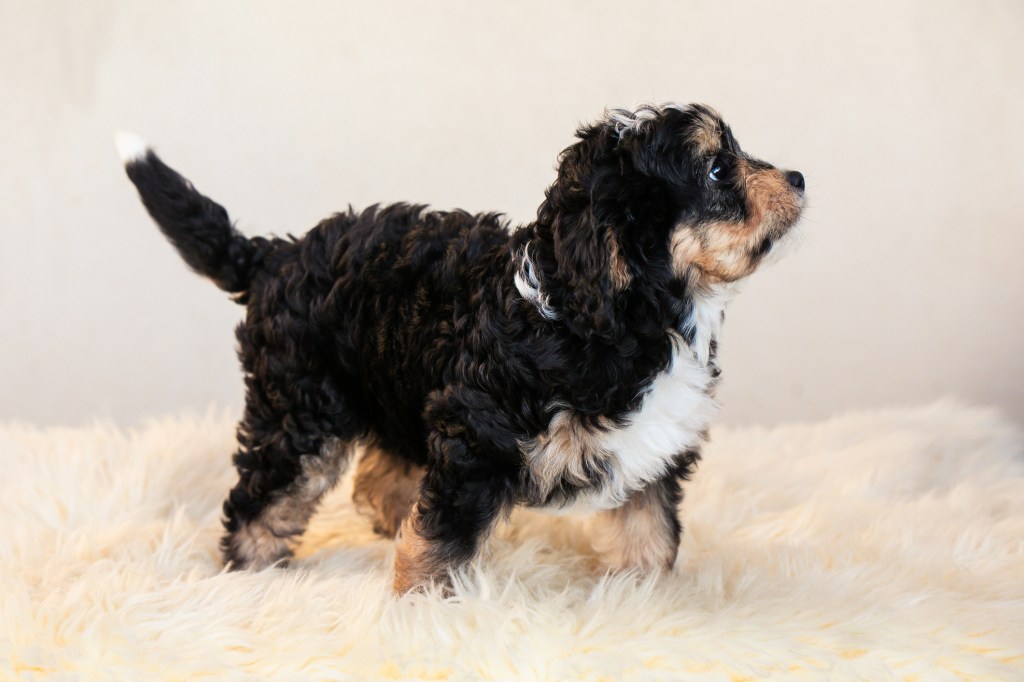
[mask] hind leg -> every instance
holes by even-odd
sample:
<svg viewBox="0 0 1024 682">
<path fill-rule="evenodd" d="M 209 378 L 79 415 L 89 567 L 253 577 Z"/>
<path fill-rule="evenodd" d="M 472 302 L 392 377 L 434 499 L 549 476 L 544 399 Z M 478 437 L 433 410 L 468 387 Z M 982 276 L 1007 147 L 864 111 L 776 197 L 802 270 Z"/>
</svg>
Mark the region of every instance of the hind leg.
<svg viewBox="0 0 1024 682">
<path fill-rule="evenodd" d="M 352 444 L 366 432 L 347 386 L 354 379 L 341 369 L 352 362 L 342 342 L 327 330 L 345 326 L 327 300 L 327 288 L 318 264 L 307 264 L 292 251 L 282 246 L 281 261 L 246 292 L 248 302 L 245 320 L 236 328 L 240 359 L 245 371 L 246 411 L 238 430 L 239 448 L 233 459 L 240 478 L 224 505 L 226 534 L 221 543 L 224 558 L 234 568 L 261 568 L 291 556 L 292 541 L 303 532 L 322 497 L 337 483 L 349 458 Z"/>
<path fill-rule="evenodd" d="M 345 469 L 352 449 L 353 434 L 330 427 L 328 422 L 310 417 L 302 419 L 293 414 L 278 417 L 272 412 L 249 405 L 239 431 L 240 448 L 233 458 L 240 478 L 224 503 L 224 525 L 227 532 L 220 543 L 224 558 L 233 570 L 249 568 L 260 569 L 291 557 L 293 540 L 302 534 L 322 498 L 338 481 Z"/>
<path fill-rule="evenodd" d="M 423 468 L 370 444 L 358 463 L 353 492 L 353 499 L 358 510 L 373 519 L 375 532 L 386 537 L 394 538 L 411 508 L 424 473 Z"/>
<path fill-rule="evenodd" d="M 284 449 L 273 455 L 289 462 L 286 466 L 252 468 L 248 454 L 241 451 L 236 455 L 239 471 L 239 483 L 232 489 L 224 506 L 226 534 L 221 543 L 224 559 L 235 570 L 248 568 L 261 569 L 291 556 L 293 541 L 304 532 L 322 497 L 335 485 L 342 474 L 349 447 L 334 439 L 325 439 L 318 451 L 304 454 Z"/>
</svg>

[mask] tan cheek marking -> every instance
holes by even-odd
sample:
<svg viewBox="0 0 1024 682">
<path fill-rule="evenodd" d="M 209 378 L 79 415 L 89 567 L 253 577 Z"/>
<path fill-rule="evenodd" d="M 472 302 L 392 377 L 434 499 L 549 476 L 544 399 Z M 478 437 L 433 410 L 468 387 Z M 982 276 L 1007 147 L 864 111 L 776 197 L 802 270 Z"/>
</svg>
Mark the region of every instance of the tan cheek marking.
<svg viewBox="0 0 1024 682">
<path fill-rule="evenodd" d="M 734 281 L 749 274 L 752 268 L 749 257 L 749 248 L 753 234 L 749 223 L 721 223 L 713 226 L 707 239 L 708 245 L 708 255 L 707 259 L 711 261 L 708 271 L 725 281 Z"/>
<path fill-rule="evenodd" d="M 374 447 L 369 447 L 359 462 L 353 488 L 353 500 L 360 511 L 371 513 L 381 532 L 393 537 L 410 510 L 423 474 L 423 469 L 405 462 Z"/>
<path fill-rule="evenodd" d="M 401 530 L 396 543 L 396 554 L 394 568 L 393 590 L 397 594 L 403 594 L 417 587 L 424 586 L 432 580 L 444 577 L 445 564 L 431 543 L 421 536 L 417 529 L 418 510 L 415 506 L 411 513 L 401 524 Z"/>
<path fill-rule="evenodd" d="M 623 507 L 600 513 L 599 522 L 603 525 L 598 530 L 594 540 L 594 548 L 604 555 L 607 562 L 613 569 L 620 570 L 638 568 L 648 571 L 660 569 L 672 569 L 678 548 L 678 538 L 657 494 L 651 487 L 633 495 Z"/>
<path fill-rule="evenodd" d="M 626 289 L 632 281 L 632 277 L 624 258 L 622 257 L 617 240 L 613 231 L 609 228 L 606 232 L 606 239 L 609 252 L 610 268 L 610 277 L 614 291 L 622 291 Z"/>
<path fill-rule="evenodd" d="M 711 281 L 732 281 L 746 275 L 749 264 L 744 247 L 749 240 L 748 230 L 746 223 L 717 223 L 697 228 L 680 227 L 673 235 L 671 246 L 676 273 L 683 274 L 691 266 L 698 268 Z"/>
<path fill-rule="evenodd" d="M 703 252 L 703 248 L 697 234 L 691 229 L 682 227 L 676 229 L 672 236 L 670 245 L 675 271 L 680 274 L 684 273 L 691 264 L 702 268 L 701 256 Z"/>
</svg>

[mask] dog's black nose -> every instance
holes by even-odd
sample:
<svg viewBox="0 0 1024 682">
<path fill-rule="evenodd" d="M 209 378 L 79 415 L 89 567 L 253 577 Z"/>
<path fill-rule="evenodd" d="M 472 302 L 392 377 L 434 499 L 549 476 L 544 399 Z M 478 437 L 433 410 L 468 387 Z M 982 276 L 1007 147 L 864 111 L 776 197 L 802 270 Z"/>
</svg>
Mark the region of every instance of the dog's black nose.
<svg viewBox="0 0 1024 682">
<path fill-rule="evenodd" d="M 790 171 L 786 173 L 786 179 L 790 185 L 799 190 L 803 190 L 805 187 L 805 182 L 804 177 L 799 171 Z"/>
</svg>

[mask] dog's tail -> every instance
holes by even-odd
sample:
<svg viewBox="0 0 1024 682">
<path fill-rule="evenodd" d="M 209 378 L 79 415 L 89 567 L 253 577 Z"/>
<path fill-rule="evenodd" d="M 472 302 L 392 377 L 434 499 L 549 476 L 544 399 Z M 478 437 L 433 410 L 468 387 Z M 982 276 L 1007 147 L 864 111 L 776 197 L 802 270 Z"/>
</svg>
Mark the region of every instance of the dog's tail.
<svg viewBox="0 0 1024 682">
<path fill-rule="evenodd" d="M 230 222 L 227 211 L 220 205 L 197 191 L 189 181 L 161 161 L 141 138 L 132 133 L 117 132 L 115 141 L 129 178 L 134 183 L 147 210 L 162 232 L 176 248 L 189 266 L 198 273 L 209 278 L 223 290 L 236 294 L 245 292 L 260 258 L 258 244 L 266 240 L 251 240 L 237 231 Z"/>
</svg>

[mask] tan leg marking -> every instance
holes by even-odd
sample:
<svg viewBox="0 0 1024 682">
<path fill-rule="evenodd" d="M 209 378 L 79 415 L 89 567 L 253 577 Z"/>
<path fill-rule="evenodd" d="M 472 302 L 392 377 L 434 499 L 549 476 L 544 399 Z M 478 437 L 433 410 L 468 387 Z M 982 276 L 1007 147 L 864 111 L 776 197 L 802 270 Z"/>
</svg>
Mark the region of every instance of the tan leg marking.
<svg viewBox="0 0 1024 682">
<path fill-rule="evenodd" d="M 411 510 L 423 473 L 423 469 L 369 445 L 358 463 L 353 492 L 353 499 L 359 511 L 373 517 L 375 531 L 388 537 L 394 537 Z"/>
<path fill-rule="evenodd" d="M 445 571 L 447 566 L 430 542 L 421 536 L 417 529 L 418 510 L 414 507 L 412 512 L 402 523 L 400 532 L 396 541 L 393 588 L 395 593 L 400 595 L 418 587 L 424 586 L 432 580 L 447 579 Z"/>
<path fill-rule="evenodd" d="M 245 567 L 260 570 L 292 555 L 291 540 L 303 533 L 320 500 L 337 483 L 348 461 L 349 447 L 336 439 L 328 439 L 322 447 L 320 455 L 305 455 L 301 457 L 302 473 L 270 504 L 254 519 L 237 531 L 230 539 L 235 548 L 235 556 L 245 557 Z"/>
<path fill-rule="evenodd" d="M 598 517 L 599 526 L 593 542 L 594 548 L 604 555 L 607 562 L 615 570 L 634 568 L 650 571 L 661 569 L 670 570 L 675 561 L 679 540 L 670 518 L 666 516 L 656 485 L 637 492 L 621 507 L 601 513 Z"/>
</svg>

